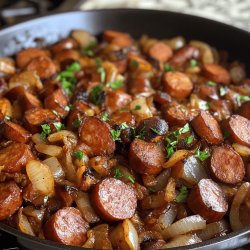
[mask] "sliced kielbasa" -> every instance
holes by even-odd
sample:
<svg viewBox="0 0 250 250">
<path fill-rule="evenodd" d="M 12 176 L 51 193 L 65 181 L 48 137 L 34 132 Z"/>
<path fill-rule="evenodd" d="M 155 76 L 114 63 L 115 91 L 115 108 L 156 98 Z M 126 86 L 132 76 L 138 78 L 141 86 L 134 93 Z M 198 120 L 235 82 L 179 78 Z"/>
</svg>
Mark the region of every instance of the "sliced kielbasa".
<svg viewBox="0 0 250 250">
<path fill-rule="evenodd" d="M 6 219 L 15 213 L 20 207 L 22 203 L 22 198 L 21 191 L 17 184 L 15 182 L 11 181 L 11 182 L 0 183 L 0 220 L 4 220 Z"/>
<path fill-rule="evenodd" d="M 181 72 L 168 72 L 163 75 L 163 85 L 164 91 L 165 91 L 171 96 L 175 98 L 185 98 L 190 95 L 191 92 L 193 88 L 193 84 L 189 77 L 183 73 Z"/>
<path fill-rule="evenodd" d="M 115 125 L 122 125 L 120 124 L 125 123 L 129 126 L 134 126 L 135 124 L 135 119 L 134 115 L 133 115 L 128 111 L 115 111 L 110 117 L 110 119 L 108 123 L 112 126 Z"/>
<path fill-rule="evenodd" d="M 115 149 L 115 143 L 111 135 L 111 133 L 107 124 L 99 119 L 95 117 L 87 117 L 85 118 L 84 118 L 81 125 L 79 129 L 79 136 L 82 142 L 84 143 L 92 149 L 92 153 L 95 155 L 109 155 L 113 153 Z"/>
<path fill-rule="evenodd" d="M 224 194 L 223 190 L 219 187 L 219 185 L 210 179 L 201 179 L 198 184 L 192 188 L 192 190 L 187 200 L 188 205 L 192 212 L 200 215 L 209 223 L 221 220 L 227 211 L 228 209 L 228 205 L 226 200 Z"/>
<path fill-rule="evenodd" d="M 198 110 L 194 109 L 192 109 L 183 105 L 178 104 L 178 103 L 173 102 L 169 105 L 165 106 L 162 107 L 163 118 L 167 121 L 170 126 L 183 126 L 188 122 L 198 115 Z"/>
<path fill-rule="evenodd" d="M 21 126 L 13 122 L 7 121 L 4 124 L 3 131 L 5 138 L 6 138 L 10 140 L 22 143 L 24 143 L 28 142 L 31 137 L 31 133 L 25 129 Z"/>
<path fill-rule="evenodd" d="M 208 143 L 213 144 L 218 144 L 222 142 L 223 140 L 223 136 L 220 127 L 218 123 L 212 115 L 207 111 L 201 111 L 199 115 L 194 118 L 191 122 L 192 125 L 195 131 L 201 138 L 205 139 Z"/>
<path fill-rule="evenodd" d="M 228 120 L 224 122 L 224 125 L 227 130 L 228 131 L 229 131 L 231 137 L 234 142 L 250 147 L 250 121 L 246 118 L 239 115 L 232 115 Z"/>
<path fill-rule="evenodd" d="M 165 134 L 168 130 L 168 125 L 165 120 L 155 117 L 151 117 L 141 121 L 136 129 L 137 134 L 143 133 L 145 141 L 149 141 L 159 135 L 161 135 Z"/>
<path fill-rule="evenodd" d="M 125 44 L 127 46 L 131 46 L 133 41 L 129 34 L 116 31 L 111 30 L 107 30 L 103 33 L 103 37 L 107 42 L 111 42 L 118 45 L 123 44 Z"/>
<path fill-rule="evenodd" d="M 234 149 L 227 145 L 222 145 L 224 146 L 217 146 L 213 148 L 210 163 L 210 168 L 213 175 L 219 180 L 224 183 L 231 184 L 236 184 L 242 181 L 244 177 L 245 173 L 245 170 L 244 163 L 241 157 Z"/>
<path fill-rule="evenodd" d="M 28 145 L 20 143 L 13 143 L 8 146 L 7 147 L 0 150 L 0 166 L 4 166 L 3 172 L 4 171 L 5 172 L 12 173 L 19 172 L 26 166 L 27 162 L 34 159 L 34 157 Z"/>
<path fill-rule="evenodd" d="M 85 241 L 86 241 L 87 237 L 86 238 L 87 231 L 89 227 L 88 223 L 83 219 L 79 210 L 75 208 L 71 207 L 65 207 L 65 208 L 58 210 L 47 222 L 44 227 L 44 235 L 46 239 L 58 242 L 67 245 L 78 246 L 82 246 Z"/>
<path fill-rule="evenodd" d="M 52 76 L 56 73 L 56 66 L 52 60 L 48 57 L 44 56 L 45 57 L 37 57 L 31 60 L 27 66 L 26 69 L 29 70 L 35 70 L 40 78 L 43 80 Z"/>
<path fill-rule="evenodd" d="M 38 97 L 34 95 L 26 91 L 25 91 L 21 99 L 21 103 L 24 110 L 26 111 L 33 108 L 38 108 L 42 106 L 41 101 L 37 98 Z"/>
<path fill-rule="evenodd" d="M 51 48 L 52 53 L 56 54 L 64 50 L 76 49 L 78 46 L 77 42 L 72 38 L 67 38 L 65 39 L 64 39 L 53 45 Z"/>
<path fill-rule="evenodd" d="M 151 142 L 147 142 L 139 139 L 136 139 L 131 143 L 129 153 L 129 158 L 130 166 L 137 172 L 141 174 L 157 174 L 161 172 L 163 164 L 165 161 L 165 154 L 163 149 L 155 143 Z"/>
<path fill-rule="evenodd" d="M 66 106 L 67 106 L 69 101 L 67 97 L 63 91 L 63 90 L 59 88 L 45 98 L 44 103 L 45 108 L 52 110 L 55 110 L 61 117 L 65 117 L 67 115 L 68 111 L 65 110 Z"/>
<path fill-rule="evenodd" d="M 39 57 L 43 56 L 47 56 L 48 53 L 46 51 L 36 48 L 28 48 L 19 52 L 16 57 L 16 62 L 18 67 L 22 69 L 33 59 Z"/>
<path fill-rule="evenodd" d="M 68 61 L 72 61 L 73 62 L 78 60 L 80 56 L 79 52 L 75 50 L 64 50 L 57 54 L 56 55 L 54 59 L 60 63 L 62 67 L 62 64 Z"/>
<path fill-rule="evenodd" d="M 248 102 L 244 102 L 239 108 L 236 112 L 238 114 L 248 119 L 249 121 L 250 119 L 250 101 L 246 101 Z"/>
<path fill-rule="evenodd" d="M 155 43 L 154 43 L 149 47 L 148 54 L 150 57 L 162 63 L 166 62 L 167 61 L 172 57 L 173 53 L 172 49 L 166 44 L 162 42 L 157 42 Z"/>
<path fill-rule="evenodd" d="M 120 180 L 112 178 L 106 178 L 98 183 L 94 188 L 90 196 L 92 205 L 96 211 L 104 220 L 111 221 L 117 221 L 126 219 L 131 218 L 134 214 L 136 209 L 137 203 L 136 195 L 134 189 Z"/>
<path fill-rule="evenodd" d="M 177 51 L 173 56 L 170 61 L 171 64 L 175 66 L 181 66 L 187 62 L 187 61 L 191 59 L 197 50 L 197 49 L 191 46 L 185 46 Z"/>
<path fill-rule="evenodd" d="M 203 72 L 204 76 L 210 80 L 211 80 L 215 82 L 225 84 L 229 84 L 231 79 L 230 80 L 230 75 L 229 73 L 226 69 L 219 65 L 215 64 L 205 64 L 203 68 Z"/>
<path fill-rule="evenodd" d="M 40 125 L 53 122 L 58 121 L 58 117 L 51 111 L 52 110 L 39 108 L 35 108 L 26 111 L 24 116 L 24 120 L 27 128 L 33 133 L 39 132 L 41 129 Z"/>
</svg>

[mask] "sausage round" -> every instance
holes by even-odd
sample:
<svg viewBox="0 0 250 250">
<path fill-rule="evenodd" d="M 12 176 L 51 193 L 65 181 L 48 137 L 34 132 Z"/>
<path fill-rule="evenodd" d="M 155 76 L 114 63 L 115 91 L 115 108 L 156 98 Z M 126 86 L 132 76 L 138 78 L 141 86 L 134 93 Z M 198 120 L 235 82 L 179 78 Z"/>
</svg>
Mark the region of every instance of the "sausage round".
<svg viewBox="0 0 250 250">
<path fill-rule="evenodd" d="M 131 218 L 134 214 L 136 209 L 137 203 L 136 195 L 134 189 L 120 180 L 112 178 L 106 178 L 98 183 L 94 188 L 90 196 L 92 205 L 96 211 L 104 220 L 111 221 L 117 221 L 126 219 Z"/>
<path fill-rule="evenodd" d="M 130 146 L 129 155 L 129 162 L 131 167 L 137 172 L 141 174 L 157 174 L 161 172 L 163 164 L 165 161 L 165 154 L 162 148 L 155 143 L 151 142 L 147 142 L 139 139 L 135 139 L 131 144 Z"/>
<path fill-rule="evenodd" d="M 91 148 L 94 155 L 109 155 L 113 153 L 115 149 L 115 143 L 112 137 L 108 126 L 106 123 L 95 117 L 87 117 L 85 118 L 84 118 L 81 125 L 79 129 L 79 136 L 82 142 L 84 143 Z"/>
<path fill-rule="evenodd" d="M 208 78 L 208 79 L 218 83 L 227 84 L 231 83 L 229 82 L 231 81 L 229 72 L 226 69 L 219 65 L 215 64 L 205 64 L 203 68 L 203 70 L 204 76 Z"/>
<path fill-rule="evenodd" d="M 239 108 L 236 112 L 238 114 L 248 119 L 249 121 L 250 119 L 250 101 L 246 101 L 248 102 L 244 102 Z"/>
<path fill-rule="evenodd" d="M 150 117 L 141 121 L 136 129 L 137 133 L 143 133 L 144 137 L 145 140 L 149 141 L 159 135 L 161 135 L 165 134 L 168 130 L 168 125 L 165 120 L 158 118 L 154 117 Z"/>
<path fill-rule="evenodd" d="M 223 136 L 220 127 L 218 123 L 215 119 L 209 112 L 205 111 L 201 111 L 199 115 L 194 118 L 191 122 L 192 125 L 195 131 L 201 138 L 205 139 L 208 143 L 212 144 L 216 144 L 216 145 L 222 142 L 223 140 Z"/>
<path fill-rule="evenodd" d="M 20 207 L 22 203 L 22 198 L 21 191 L 17 184 L 13 181 L 10 182 L 0 183 L 0 220 L 2 220 L 6 219 L 15 213 Z"/>
<path fill-rule="evenodd" d="M 47 56 L 47 52 L 43 50 L 36 48 L 28 48 L 19 52 L 16 57 L 16 62 L 18 67 L 22 69 L 33 59 L 39 57 L 43 56 Z"/>
<path fill-rule="evenodd" d="M 228 130 L 231 136 L 233 141 L 235 142 L 249 147 L 250 145 L 250 120 L 249 120 L 246 118 L 239 115 L 232 115 L 227 121 L 225 126 Z"/>
<path fill-rule="evenodd" d="M 67 207 L 57 211 L 47 222 L 44 227 L 44 235 L 46 239 L 54 241 L 68 245 L 77 246 L 82 246 L 86 239 L 86 234 L 89 227 L 88 223 L 83 219 L 79 210 L 75 208 L 71 207 Z"/>
<path fill-rule="evenodd" d="M 7 147 L 0 150 L 0 166 L 4 166 L 3 172 L 14 173 L 19 172 L 26 166 L 27 162 L 34 159 L 34 157 L 28 145 L 20 143 L 13 143 L 8 146 Z"/>
<path fill-rule="evenodd" d="M 187 203 L 192 212 L 200 215 L 209 223 L 221 220 L 227 211 L 228 209 L 228 205 L 226 200 L 224 194 L 223 190 L 219 187 L 219 185 L 210 179 L 202 179 L 197 185 L 193 187 L 191 192 L 187 200 Z"/>
<path fill-rule="evenodd" d="M 163 89 L 171 96 L 175 98 L 185 98 L 190 95 L 191 92 L 193 88 L 193 84 L 189 77 L 183 73 L 181 72 L 168 72 L 163 75 Z"/>
<path fill-rule="evenodd" d="M 78 46 L 77 42 L 72 38 L 68 38 L 64 39 L 57 43 L 52 46 L 51 49 L 52 53 L 56 54 L 64 50 L 76 49 Z"/>
<path fill-rule="evenodd" d="M 157 42 L 153 44 L 152 44 L 149 49 L 148 52 L 149 56 L 154 59 L 158 61 L 163 63 L 167 61 L 172 57 L 173 53 L 172 49 L 167 45 L 162 42 Z"/>
<path fill-rule="evenodd" d="M 53 61 L 48 57 L 44 56 L 45 57 L 37 57 L 31 60 L 27 66 L 26 69 L 29 70 L 35 70 L 40 78 L 43 80 L 50 77 L 56 73 L 56 67 Z"/>
<path fill-rule="evenodd" d="M 225 145 L 221 145 L 223 146 L 217 146 L 213 148 L 210 163 L 210 168 L 213 175 L 219 180 L 224 183 L 231 184 L 236 184 L 242 181 L 244 177 L 245 173 L 245 169 L 243 161 L 239 154 L 235 151 L 229 146 Z"/>
<path fill-rule="evenodd" d="M 34 108 L 38 108 L 42 106 L 41 101 L 37 98 L 38 97 L 34 95 L 26 91 L 25 91 L 21 99 L 22 108 L 26 111 L 27 110 Z"/>
<path fill-rule="evenodd" d="M 24 143 L 28 142 L 31 136 L 31 133 L 25 129 L 21 126 L 15 123 L 8 121 L 7 120 L 4 124 L 4 128 L 3 131 L 5 138 L 6 138 L 10 140 L 22 143 Z"/>
</svg>

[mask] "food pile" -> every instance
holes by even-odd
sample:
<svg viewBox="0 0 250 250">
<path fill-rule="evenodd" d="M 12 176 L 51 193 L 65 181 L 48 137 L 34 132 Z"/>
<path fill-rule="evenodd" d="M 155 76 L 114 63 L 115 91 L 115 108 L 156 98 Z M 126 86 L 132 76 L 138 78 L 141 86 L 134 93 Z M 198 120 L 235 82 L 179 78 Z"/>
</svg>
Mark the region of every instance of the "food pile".
<svg viewBox="0 0 250 250">
<path fill-rule="evenodd" d="M 161 40 L 144 35 L 137 41 L 128 34 L 108 29 L 98 38 L 83 30 L 73 30 L 69 36 L 53 45 L 37 48 L 25 48 L 13 57 L 0 59 L 0 220 L 26 234 L 68 245 L 99 249 L 149 250 L 175 247 L 197 243 L 235 231 L 250 225 L 250 82 L 244 64 L 238 61 L 229 61 L 227 52 L 217 50 L 204 42 L 195 40 L 187 41 L 181 36 Z"/>
</svg>

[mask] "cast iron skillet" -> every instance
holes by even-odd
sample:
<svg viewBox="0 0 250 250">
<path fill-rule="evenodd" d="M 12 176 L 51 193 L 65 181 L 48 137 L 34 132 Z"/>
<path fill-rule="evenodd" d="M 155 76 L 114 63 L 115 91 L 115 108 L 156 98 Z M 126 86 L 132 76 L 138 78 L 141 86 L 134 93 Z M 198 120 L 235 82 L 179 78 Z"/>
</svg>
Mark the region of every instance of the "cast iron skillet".
<svg viewBox="0 0 250 250">
<path fill-rule="evenodd" d="M 194 39 L 203 40 L 219 49 L 227 50 L 231 58 L 238 59 L 246 64 L 249 71 L 250 65 L 250 33 L 244 31 L 221 23 L 203 18 L 183 14 L 164 11 L 148 10 L 126 9 L 117 9 L 113 10 L 99 10 L 80 12 L 82 11 L 69 12 L 42 17 L 7 28 L 0 31 L 0 56 L 9 56 L 14 54 L 24 47 L 36 46 L 42 43 L 45 45 L 53 43 L 68 35 L 72 29 L 82 29 L 87 30 L 94 34 L 99 34 L 106 29 L 112 29 L 130 33 L 133 37 L 138 37 L 143 34 L 147 34 L 153 37 L 163 38 L 181 35 L 188 39 Z M 250 226 L 240 231 L 236 232 L 201 243 L 190 246 L 178 248 L 179 250 L 196 249 L 210 250 L 231 249 L 243 246 L 250 242 Z M 74 247 L 61 245 L 57 243 L 32 237 L 24 234 L 0 222 L 0 229 L 17 237 L 21 244 L 31 249 L 42 250 L 42 249 L 51 250 L 67 249 L 70 250 L 82 250 L 83 248 Z"/>
</svg>

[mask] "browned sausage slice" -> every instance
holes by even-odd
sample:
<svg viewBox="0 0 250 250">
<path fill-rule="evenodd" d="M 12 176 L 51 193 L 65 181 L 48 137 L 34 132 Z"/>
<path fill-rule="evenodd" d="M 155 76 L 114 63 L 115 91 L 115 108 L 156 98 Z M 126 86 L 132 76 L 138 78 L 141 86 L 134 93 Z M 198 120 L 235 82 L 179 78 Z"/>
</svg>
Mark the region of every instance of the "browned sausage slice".
<svg viewBox="0 0 250 250">
<path fill-rule="evenodd" d="M 26 91 L 25 91 L 22 98 L 21 99 L 21 103 L 23 107 L 23 108 L 25 111 L 33 108 L 38 108 L 42 106 L 41 101 L 34 95 Z"/>
<path fill-rule="evenodd" d="M 45 108 L 49 109 L 54 110 L 61 116 L 64 117 L 67 115 L 68 111 L 65 110 L 65 106 L 66 107 L 68 103 L 68 99 L 66 95 L 64 93 L 62 89 L 58 89 L 56 90 L 45 98 L 44 103 Z"/>
<path fill-rule="evenodd" d="M 245 169 L 243 161 L 239 154 L 230 147 L 226 145 L 225 145 L 218 147 L 214 147 L 212 151 L 210 166 L 212 174 L 219 180 L 224 183 L 231 184 L 236 184 L 242 181 L 244 177 L 245 173 Z"/>
<path fill-rule="evenodd" d="M 201 111 L 199 115 L 192 120 L 191 123 L 195 131 L 201 138 L 205 139 L 208 143 L 213 144 L 218 144 L 222 142 L 223 140 L 223 136 L 220 128 L 218 123 L 215 119 L 209 112 L 205 111 Z"/>
<path fill-rule="evenodd" d="M 210 179 L 203 179 L 195 186 L 194 186 L 187 200 L 188 205 L 192 212 L 200 215 L 209 223 L 221 220 L 227 211 L 228 209 L 228 205 L 226 200 L 224 194 L 223 190 L 219 187 L 219 185 Z"/>
<path fill-rule="evenodd" d="M 16 57 L 16 62 L 18 67 L 22 69 L 33 59 L 39 57 L 43 56 L 47 56 L 47 52 L 43 50 L 36 48 L 28 48 L 19 52 Z"/>
<path fill-rule="evenodd" d="M 23 143 L 24 143 L 28 142 L 31 136 L 31 133 L 25 129 L 21 126 L 15 123 L 9 121 L 4 123 L 4 135 L 7 139 L 18 142 Z"/>
<path fill-rule="evenodd" d="M 198 115 L 198 110 L 194 109 L 191 109 L 182 105 L 173 102 L 169 105 L 165 106 L 162 107 L 163 117 L 168 123 L 171 126 L 183 126 L 188 122 Z"/>
<path fill-rule="evenodd" d="M 239 115 L 233 115 L 224 123 L 226 124 L 225 126 L 228 130 L 231 136 L 233 141 L 235 142 L 249 147 L 250 145 L 250 120 L 249 120 L 246 118 Z"/>
<path fill-rule="evenodd" d="M 47 109 L 37 108 L 33 108 L 35 109 L 31 109 L 25 112 L 24 118 L 26 126 L 29 130 L 33 133 L 39 132 L 41 129 L 40 125 L 47 123 L 58 121 L 58 118 L 51 110 Z"/>
<path fill-rule="evenodd" d="M 11 182 L 4 183 L 0 183 L 0 220 L 2 220 L 6 219 L 12 215 L 18 210 L 22 203 L 22 198 L 21 191 L 17 184 L 15 182 L 11 181 Z"/>
<path fill-rule="evenodd" d="M 244 102 L 239 108 L 236 112 L 238 114 L 248 119 L 249 121 L 250 119 L 250 101 L 246 101 L 248 102 Z"/>
<path fill-rule="evenodd" d="M 56 60 L 60 63 L 65 62 L 63 61 L 70 60 L 75 61 L 79 59 L 80 55 L 78 51 L 74 50 L 65 50 L 63 51 L 59 52 L 61 53 L 56 54 L 55 59 Z"/>
<path fill-rule="evenodd" d="M 92 205 L 96 211 L 104 220 L 111 221 L 117 221 L 126 219 L 131 218 L 134 214 L 136 209 L 137 203 L 136 195 L 134 189 L 130 186 L 119 180 L 112 178 L 106 178 L 98 183 L 94 188 L 90 198 Z"/>
<path fill-rule="evenodd" d="M 162 42 L 157 42 L 150 46 L 150 47 L 148 51 L 149 56 L 154 59 L 158 61 L 163 63 L 167 61 L 172 57 L 173 53 L 172 49 L 167 45 Z"/>
<path fill-rule="evenodd" d="M 173 56 L 169 62 L 175 66 L 180 66 L 184 64 L 193 57 L 194 53 L 198 50 L 197 49 L 191 46 L 185 46 L 177 51 Z"/>
<path fill-rule="evenodd" d="M 83 219 L 79 210 L 75 208 L 71 207 L 67 207 L 57 211 L 47 222 L 44 227 L 44 235 L 46 239 L 62 243 L 66 245 L 78 246 L 82 246 L 86 239 L 86 234 L 89 227 L 88 223 Z"/>
<path fill-rule="evenodd" d="M 108 42 L 112 42 L 112 40 L 122 37 L 128 38 L 127 37 L 131 38 L 130 37 L 129 34 L 116 31 L 112 30 L 106 30 L 105 32 L 104 30 L 103 36 L 104 40 L 106 40 Z"/>
<path fill-rule="evenodd" d="M 176 98 L 186 98 L 191 92 L 193 88 L 193 84 L 189 77 L 183 73 L 179 72 L 168 72 L 163 75 L 163 85 L 164 91 L 165 91 L 173 97 Z"/>
<path fill-rule="evenodd" d="M 229 72 L 226 69 L 219 65 L 215 64 L 205 64 L 203 68 L 204 76 L 208 78 L 210 80 L 214 81 L 218 83 L 227 84 L 231 83 L 229 82 L 231 81 Z"/>
<path fill-rule="evenodd" d="M 115 149 L 115 143 L 112 137 L 108 126 L 106 123 L 95 117 L 86 117 L 82 122 L 82 123 L 79 129 L 79 136 L 81 140 L 81 141 L 91 148 L 94 155 L 108 155 L 113 153 Z"/>
<path fill-rule="evenodd" d="M 20 172 L 26 165 L 28 161 L 35 159 L 28 145 L 20 143 L 12 143 L 7 147 L 3 149 L 0 150 L 0 166 L 4 166 L 3 172 L 4 171 L 10 173 Z"/>
<path fill-rule="evenodd" d="M 76 49 L 78 46 L 77 42 L 73 39 L 71 38 L 68 38 L 64 39 L 53 45 L 51 48 L 52 53 L 56 54 L 64 50 Z"/>
<path fill-rule="evenodd" d="M 50 77 L 56 73 L 56 67 L 53 61 L 48 57 L 44 56 L 45 57 L 37 57 L 31 60 L 27 66 L 26 69 L 29 70 L 35 70 L 41 79 L 43 80 Z"/>
<path fill-rule="evenodd" d="M 162 169 L 163 164 L 165 161 L 165 154 L 162 148 L 155 143 L 151 142 L 146 142 L 142 140 L 138 139 L 135 139 L 131 144 L 130 146 L 129 157 L 130 166 L 136 171 L 141 174 L 158 174 Z"/>
</svg>

